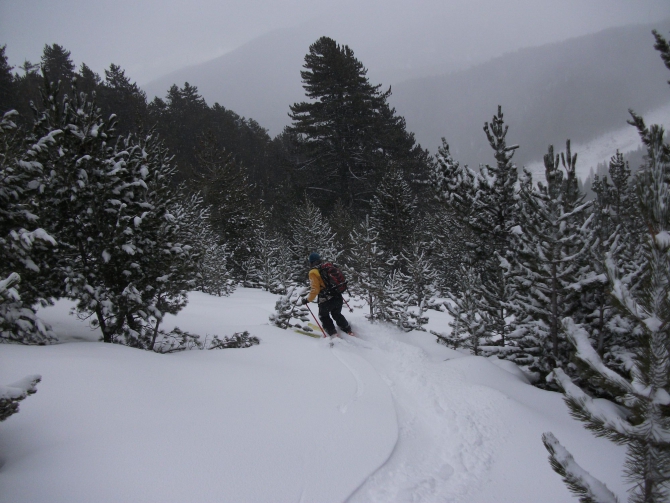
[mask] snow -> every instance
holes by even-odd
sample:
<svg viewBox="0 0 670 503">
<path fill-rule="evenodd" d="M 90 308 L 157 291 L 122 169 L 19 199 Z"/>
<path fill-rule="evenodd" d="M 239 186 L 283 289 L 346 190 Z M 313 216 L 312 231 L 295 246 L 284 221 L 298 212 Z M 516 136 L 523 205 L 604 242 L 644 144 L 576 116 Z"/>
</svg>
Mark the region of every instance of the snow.
<svg viewBox="0 0 670 503">
<path fill-rule="evenodd" d="M 617 499 L 606 486 L 599 481 L 595 479 L 586 471 L 576 463 L 573 457 L 558 441 L 551 433 L 546 433 L 544 438 L 546 443 L 553 450 L 554 456 L 558 463 L 564 468 L 571 478 L 578 482 L 580 486 L 588 491 L 588 496 L 594 501 L 602 503 L 618 503 Z"/>
<path fill-rule="evenodd" d="M 571 149 L 573 153 L 579 153 L 576 166 L 577 176 L 583 180 L 588 178 L 591 168 L 595 171 L 599 163 L 608 163 L 617 150 L 624 154 L 637 150 L 642 145 L 637 129 L 630 125 L 623 125 L 619 129 L 610 132 L 583 144 L 573 144 Z M 670 126 L 670 102 L 642 116 L 647 125 L 656 124 Z M 540 159 L 531 163 L 526 167 L 532 174 L 535 182 L 544 180 L 544 162 Z M 556 139 L 555 146 L 560 150 L 565 144 L 565 139 Z M 632 170 L 638 166 L 631 166 Z"/>
<path fill-rule="evenodd" d="M 186 352 L 164 355 L 98 342 L 99 332 L 68 312 L 73 304 L 63 300 L 39 312 L 59 336 L 62 344 L 39 346 L 0 345 L 0 384 L 8 384 L 33 373 L 43 376 L 35 394 L 21 402 L 21 411 L 0 424 L 0 503 L 38 501 L 111 501 L 334 502 L 338 501 L 465 502 L 572 501 L 572 496 L 551 468 L 540 436 L 551 430 L 590 473 L 625 501 L 626 487 L 621 480 L 625 448 L 593 436 L 569 416 L 561 395 L 532 387 L 523 373 L 507 361 L 473 356 L 438 345 L 428 332 L 403 332 L 384 324 L 369 324 L 364 318 L 366 306 L 345 313 L 359 337 L 335 339 L 332 349 L 327 342 L 269 325 L 268 318 L 278 297 L 263 291 L 239 288 L 227 299 L 191 292 L 189 305 L 177 316 L 166 316 L 165 329 L 174 326 L 209 337 L 247 330 L 262 341 L 252 348 Z M 449 314 L 430 310 L 428 329 L 448 331 Z"/>
</svg>

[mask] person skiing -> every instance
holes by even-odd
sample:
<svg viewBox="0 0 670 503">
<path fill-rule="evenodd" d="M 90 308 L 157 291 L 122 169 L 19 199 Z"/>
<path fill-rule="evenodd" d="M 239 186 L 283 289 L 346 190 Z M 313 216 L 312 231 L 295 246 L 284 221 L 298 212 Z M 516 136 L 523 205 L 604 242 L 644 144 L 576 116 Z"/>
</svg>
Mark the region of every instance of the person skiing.
<svg viewBox="0 0 670 503">
<path fill-rule="evenodd" d="M 335 321 L 341 330 L 353 336 L 351 326 L 341 312 L 343 305 L 343 298 L 341 293 L 334 289 L 328 289 L 321 274 L 321 256 L 314 252 L 309 255 L 310 271 L 309 270 L 310 291 L 308 295 L 302 299 L 302 304 L 304 305 L 318 297 L 318 304 L 319 308 L 318 315 L 322 323 L 323 328 L 328 335 L 333 336 L 337 333 L 333 320 Z"/>
</svg>

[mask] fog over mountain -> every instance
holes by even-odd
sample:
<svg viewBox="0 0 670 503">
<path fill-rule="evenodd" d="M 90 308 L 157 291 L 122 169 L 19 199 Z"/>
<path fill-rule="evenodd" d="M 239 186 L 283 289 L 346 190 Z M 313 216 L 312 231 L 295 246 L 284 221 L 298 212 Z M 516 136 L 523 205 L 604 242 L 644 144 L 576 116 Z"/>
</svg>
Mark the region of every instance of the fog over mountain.
<svg viewBox="0 0 670 503">
<path fill-rule="evenodd" d="M 568 137 L 575 143 L 584 143 L 608 131 L 621 128 L 628 118 L 628 108 L 643 113 L 663 105 L 668 99 L 665 69 L 653 46 L 652 28 L 667 34 L 670 29 L 670 19 L 651 25 L 635 25 L 610 29 L 560 42 L 515 51 L 460 71 L 467 63 L 453 61 L 451 73 L 402 81 L 408 74 L 443 70 L 448 64 L 442 59 L 442 66 L 418 66 L 404 72 L 371 68 L 368 74 L 372 83 L 382 83 L 385 87 L 393 83 L 390 101 L 407 120 L 409 130 L 414 132 L 422 145 L 434 153 L 445 136 L 456 159 L 473 166 L 491 161 L 489 148 L 482 127 L 501 104 L 510 128 L 509 140 L 521 144 L 515 158 L 520 165 L 541 158 L 550 143 L 561 149 Z M 308 46 L 322 34 L 317 26 L 306 24 L 295 30 L 278 30 L 260 37 L 229 54 L 203 64 L 186 68 L 144 86 L 150 96 L 163 96 L 171 84 L 188 82 L 196 86 L 209 103 L 217 102 L 247 117 L 254 118 L 274 136 L 290 123 L 288 114 L 290 104 L 305 99 L 299 75 Z M 365 56 L 356 51 L 357 56 L 366 65 Z M 343 44 L 347 39 L 335 38 Z"/>
<path fill-rule="evenodd" d="M 599 33 L 543 46 L 519 50 L 462 72 L 403 82 L 394 87 L 390 101 L 407 120 L 408 129 L 414 132 L 424 147 L 434 152 L 445 136 L 455 158 L 472 166 L 492 162 L 491 151 L 482 128 L 501 104 L 509 128 L 508 142 L 521 144 L 514 158 L 519 165 L 541 158 L 551 143 L 561 150 L 567 138 L 576 143 L 585 143 L 609 131 L 621 129 L 629 118 L 628 108 L 642 114 L 670 102 L 665 66 L 653 47 L 652 28 L 666 34 L 670 29 L 670 19 L 654 24 L 609 29 Z"/>
</svg>

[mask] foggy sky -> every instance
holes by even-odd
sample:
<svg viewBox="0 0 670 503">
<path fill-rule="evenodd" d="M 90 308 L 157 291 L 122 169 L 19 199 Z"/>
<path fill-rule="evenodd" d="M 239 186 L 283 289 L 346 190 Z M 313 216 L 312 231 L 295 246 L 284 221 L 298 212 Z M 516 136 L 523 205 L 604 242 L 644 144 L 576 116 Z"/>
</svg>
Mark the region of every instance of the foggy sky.
<svg viewBox="0 0 670 503">
<path fill-rule="evenodd" d="M 653 21 L 670 16 L 670 2 L 666 0 L 448 0 L 284 0 L 123 0 L 107 1 L 75 0 L 0 0 L 0 45 L 6 44 L 10 64 L 17 66 L 28 60 L 38 63 L 45 44 L 57 43 L 70 50 L 76 66 L 84 62 L 100 75 L 112 63 L 120 65 L 130 78 L 141 85 L 175 70 L 220 56 L 269 31 L 310 23 L 338 41 L 350 45 L 366 66 L 379 71 L 426 67 L 436 64 L 478 62 L 523 47 L 542 44 L 598 31 L 608 27 Z"/>
</svg>

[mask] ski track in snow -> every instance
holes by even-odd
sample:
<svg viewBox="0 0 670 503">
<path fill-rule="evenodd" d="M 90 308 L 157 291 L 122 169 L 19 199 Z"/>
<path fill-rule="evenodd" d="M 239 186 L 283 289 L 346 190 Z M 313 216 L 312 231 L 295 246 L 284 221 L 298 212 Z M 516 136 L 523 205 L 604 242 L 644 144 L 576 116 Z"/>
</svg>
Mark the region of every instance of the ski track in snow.
<svg viewBox="0 0 670 503">
<path fill-rule="evenodd" d="M 403 335 L 392 328 L 374 324 L 359 333 L 363 337 L 336 341 L 333 353 L 351 372 L 358 385 L 351 404 L 366 391 L 353 367 L 346 362 L 346 353 L 353 352 L 365 359 L 372 365 L 391 390 L 396 409 L 399 431 L 397 443 L 389 459 L 348 498 L 349 503 L 372 502 L 405 502 L 462 501 L 486 479 L 495 449 L 506 428 L 496 418 L 496 403 L 502 397 L 482 387 L 467 384 L 441 360 L 434 361 L 420 348 L 397 339 Z M 375 351 L 358 351 L 359 348 L 369 348 Z M 341 412 L 346 412 L 347 404 L 342 406 Z"/>
</svg>

